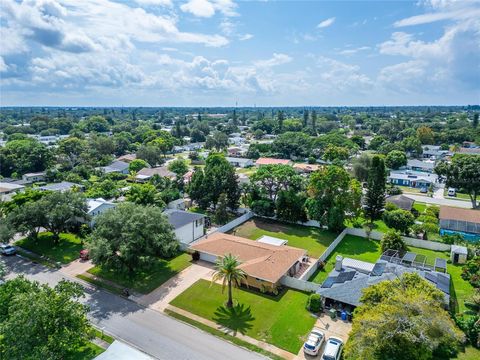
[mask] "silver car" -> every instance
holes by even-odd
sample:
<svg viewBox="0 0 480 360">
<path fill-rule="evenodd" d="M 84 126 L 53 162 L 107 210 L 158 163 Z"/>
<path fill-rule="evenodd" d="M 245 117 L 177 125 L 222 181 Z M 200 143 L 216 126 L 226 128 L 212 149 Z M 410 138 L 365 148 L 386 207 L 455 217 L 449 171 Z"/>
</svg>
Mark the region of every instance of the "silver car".
<svg viewBox="0 0 480 360">
<path fill-rule="evenodd" d="M 0 244 L 0 254 L 7 255 L 14 255 L 16 254 L 16 250 L 15 247 L 12 246 L 7 244 Z"/>
<path fill-rule="evenodd" d="M 341 339 L 334 337 L 330 337 L 327 342 L 322 356 L 322 360 L 338 360 L 340 359 L 343 347 L 343 342 Z"/>
<path fill-rule="evenodd" d="M 318 353 L 324 341 L 325 336 L 324 333 L 317 328 L 313 328 L 313 329 L 310 333 L 308 338 L 303 347 L 304 353 L 309 355 L 316 356 Z"/>
</svg>

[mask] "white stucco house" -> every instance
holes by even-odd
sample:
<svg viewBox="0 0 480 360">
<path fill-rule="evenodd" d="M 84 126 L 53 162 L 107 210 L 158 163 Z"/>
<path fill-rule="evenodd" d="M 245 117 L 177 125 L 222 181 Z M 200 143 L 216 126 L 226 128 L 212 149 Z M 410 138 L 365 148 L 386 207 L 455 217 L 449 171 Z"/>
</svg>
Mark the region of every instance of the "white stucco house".
<svg viewBox="0 0 480 360">
<path fill-rule="evenodd" d="M 163 212 L 167 217 L 169 222 L 173 226 L 175 234 L 183 248 L 187 248 L 189 244 L 198 239 L 204 235 L 204 231 L 205 215 L 201 214 L 178 210 L 172 209 L 168 209 Z"/>
<path fill-rule="evenodd" d="M 88 199 L 87 201 L 88 211 L 87 213 L 90 217 L 90 226 L 93 226 L 95 223 L 95 217 L 112 208 L 116 206 L 115 205 L 114 203 L 109 202 L 102 198 L 98 198 L 96 199 Z"/>
<path fill-rule="evenodd" d="M 27 173 L 22 175 L 22 180 L 23 180 L 29 183 L 45 181 L 46 176 L 46 172 L 37 172 L 35 173 Z"/>
</svg>

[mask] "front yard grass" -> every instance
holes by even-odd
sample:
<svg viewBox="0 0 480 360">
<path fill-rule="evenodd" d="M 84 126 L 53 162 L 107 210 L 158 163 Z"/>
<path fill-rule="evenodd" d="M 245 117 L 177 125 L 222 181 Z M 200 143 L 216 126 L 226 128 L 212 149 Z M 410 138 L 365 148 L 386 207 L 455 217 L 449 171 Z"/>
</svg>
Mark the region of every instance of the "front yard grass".
<svg viewBox="0 0 480 360">
<path fill-rule="evenodd" d="M 252 240 L 256 240 L 262 236 L 266 235 L 286 240 L 288 241 L 287 245 L 308 250 L 308 255 L 317 259 L 333 241 L 338 234 L 325 230 L 313 227 L 284 223 L 276 221 L 255 218 L 244 223 L 229 233 Z"/>
<path fill-rule="evenodd" d="M 226 309 L 224 305 L 227 299 L 226 292 L 222 293 L 221 285 L 204 280 L 199 280 L 171 302 L 172 305 L 217 323 L 232 330 L 271 344 L 295 354 L 297 354 L 303 343 L 306 336 L 312 328 L 316 320 L 305 308 L 308 294 L 290 289 L 285 290 L 275 297 L 246 289 L 234 289 L 233 294 L 235 306 L 232 310 Z"/>
<path fill-rule="evenodd" d="M 93 359 L 105 351 L 103 348 L 91 342 L 89 342 L 84 346 L 80 347 L 76 352 L 66 359 L 73 360 L 91 360 Z"/>
<path fill-rule="evenodd" d="M 476 360 L 480 359 L 480 350 L 475 348 L 471 346 L 467 346 L 464 352 L 461 352 L 454 358 L 451 360 Z"/>
<path fill-rule="evenodd" d="M 82 241 L 77 235 L 66 233 L 61 233 L 60 238 L 58 243 L 54 243 L 53 236 L 51 232 L 44 232 L 39 234 L 37 240 L 32 239 L 27 237 L 16 242 L 15 245 L 23 248 L 32 252 L 46 257 L 55 262 L 59 262 L 65 264 L 69 263 L 79 257 L 79 253 L 83 248 Z"/>
<path fill-rule="evenodd" d="M 100 266 L 96 266 L 87 271 L 88 273 L 107 280 L 134 291 L 145 294 L 150 292 L 186 268 L 191 264 L 191 256 L 186 253 L 181 253 L 181 254 L 171 259 L 159 259 L 154 263 L 150 269 L 141 271 L 136 271 L 132 274 L 123 273 L 112 269 L 104 268 Z"/>
</svg>

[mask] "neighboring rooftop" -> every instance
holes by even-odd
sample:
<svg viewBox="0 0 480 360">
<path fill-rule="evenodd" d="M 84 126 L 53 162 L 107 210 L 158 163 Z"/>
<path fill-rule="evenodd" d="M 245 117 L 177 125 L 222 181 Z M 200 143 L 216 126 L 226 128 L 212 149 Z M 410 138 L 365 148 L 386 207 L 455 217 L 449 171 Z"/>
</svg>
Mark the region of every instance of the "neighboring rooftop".
<svg viewBox="0 0 480 360">
<path fill-rule="evenodd" d="M 23 189 L 25 187 L 22 185 L 17 184 L 10 182 L 0 182 L 0 193 L 5 193 L 17 190 Z"/>
<path fill-rule="evenodd" d="M 164 166 L 162 167 L 144 168 L 137 172 L 136 178 L 141 179 L 147 179 L 155 175 L 160 175 L 158 176 L 163 177 L 174 178 L 176 175 L 165 167 Z"/>
<path fill-rule="evenodd" d="M 98 198 L 96 199 L 89 199 L 87 200 L 88 212 L 90 214 L 101 206 L 104 205 L 111 205 L 112 207 L 116 205 L 102 198 Z"/>
<path fill-rule="evenodd" d="M 279 246 L 246 239 L 239 237 L 222 233 L 215 233 L 192 245 L 190 249 L 220 257 L 226 254 L 231 254 L 238 257 L 241 262 L 240 268 L 244 270 L 249 276 L 268 281 L 272 283 L 277 283 L 300 258 L 306 254 L 306 250 L 296 248 L 284 245 Z"/>
<path fill-rule="evenodd" d="M 83 188 L 83 186 L 78 184 L 65 181 L 58 183 L 54 183 L 38 187 L 39 190 L 50 191 L 65 191 L 70 190 L 75 187 L 82 188 Z"/>
<path fill-rule="evenodd" d="M 106 166 L 98 168 L 101 169 L 106 173 L 118 172 L 122 172 L 129 169 L 129 165 L 127 162 L 121 161 L 115 161 L 110 164 Z"/>
<path fill-rule="evenodd" d="M 444 219 L 462 221 L 476 223 L 480 224 L 480 210 L 467 209 L 447 206 L 441 206 L 440 209 L 439 218 L 440 220 Z"/>
<path fill-rule="evenodd" d="M 201 219 L 205 217 L 203 214 L 195 213 L 179 210 L 172 209 L 168 209 L 163 212 L 167 216 L 169 223 L 175 228 L 173 229 L 178 229 L 197 220 Z"/>
<path fill-rule="evenodd" d="M 255 164 L 258 165 L 272 165 L 279 164 L 288 165 L 292 162 L 291 161 L 287 159 L 283 159 L 271 158 L 262 157 L 258 159 Z"/>
<path fill-rule="evenodd" d="M 415 201 L 415 200 L 409 198 L 409 197 L 402 195 L 393 195 L 387 197 L 386 200 L 387 203 L 391 203 L 397 206 L 398 208 L 409 211 L 411 210 Z"/>
<path fill-rule="evenodd" d="M 435 163 L 431 161 L 423 161 L 415 159 L 412 159 L 407 161 L 407 167 L 412 168 L 420 168 L 434 171 L 433 170 L 435 166 Z"/>
</svg>

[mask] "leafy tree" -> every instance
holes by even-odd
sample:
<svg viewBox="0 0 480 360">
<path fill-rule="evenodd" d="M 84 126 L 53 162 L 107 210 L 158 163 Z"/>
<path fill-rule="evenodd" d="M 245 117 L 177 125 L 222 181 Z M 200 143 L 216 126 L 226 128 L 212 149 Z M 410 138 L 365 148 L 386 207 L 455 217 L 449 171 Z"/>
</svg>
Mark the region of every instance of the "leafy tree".
<svg viewBox="0 0 480 360">
<path fill-rule="evenodd" d="M 323 225 L 327 225 L 330 230 L 337 231 L 344 229 L 344 222 L 347 218 L 356 217 L 360 209 L 361 197 L 361 188 L 358 181 L 351 179 L 346 170 L 341 167 L 333 165 L 321 170 L 314 172 L 310 177 L 310 182 L 308 186 L 308 191 L 309 197 L 307 200 L 306 205 L 310 218 L 318 221 Z"/>
<path fill-rule="evenodd" d="M 321 311 L 322 309 L 322 300 L 320 295 L 318 294 L 311 294 L 308 299 L 307 302 L 306 308 L 313 313 L 317 313 Z"/>
<path fill-rule="evenodd" d="M 378 136 L 373 137 L 369 144 L 368 148 L 371 150 L 378 150 L 383 144 L 387 142 L 387 140 L 384 136 L 380 135 L 376 135 Z"/>
<path fill-rule="evenodd" d="M 296 192 L 300 190 L 302 185 L 302 177 L 296 173 L 296 172 L 291 166 L 287 165 L 276 164 L 274 165 L 267 165 L 259 167 L 256 172 L 251 175 L 250 180 L 251 183 L 256 185 L 264 196 L 268 197 L 271 201 L 276 202 L 279 192 L 284 191 L 292 191 Z"/>
<path fill-rule="evenodd" d="M 380 217 L 385 203 L 386 179 L 387 176 L 384 161 L 380 156 L 374 156 L 372 159 L 368 177 L 367 188 L 365 199 L 365 212 L 367 216 L 372 222 Z"/>
<path fill-rule="evenodd" d="M 87 219 L 88 217 L 87 213 L 88 209 L 85 199 L 82 194 L 70 191 L 64 192 L 53 192 L 46 195 L 38 201 L 39 207 L 41 209 L 45 216 L 43 227 L 52 232 L 54 241 L 59 241 L 59 234 L 75 226 L 83 219 Z"/>
<path fill-rule="evenodd" d="M 415 223 L 415 219 L 412 213 L 406 210 L 398 209 L 399 210 L 387 211 L 383 212 L 383 220 L 388 227 L 401 231 L 403 233 L 407 233 L 409 228 Z"/>
<path fill-rule="evenodd" d="M 311 151 L 312 141 L 310 136 L 304 133 L 298 132 L 285 132 L 277 137 L 272 144 L 272 150 L 276 153 L 282 158 L 302 157 L 303 158 L 309 156 Z"/>
<path fill-rule="evenodd" d="M 281 220 L 293 222 L 299 221 L 303 222 L 307 221 L 307 216 L 305 208 L 306 195 L 292 191 L 294 190 L 286 191 L 283 190 L 279 192 L 278 197 L 276 203 L 276 208 L 277 218 Z"/>
<path fill-rule="evenodd" d="M 312 110 L 311 115 L 311 119 L 312 129 L 315 134 L 316 132 L 317 118 L 317 114 L 315 110 Z"/>
<path fill-rule="evenodd" d="M 109 199 L 119 197 L 120 193 L 116 182 L 110 179 L 106 178 L 106 179 L 102 181 L 96 182 L 85 192 L 86 196 L 93 198 L 104 198 Z"/>
<path fill-rule="evenodd" d="M 29 172 L 43 171 L 48 167 L 52 159 L 50 150 L 43 144 L 34 139 L 27 138 L 29 139 L 8 141 L 6 145 L 0 148 L 0 174 L 4 176 L 10 176 L 13 174 L 18 174 L 20 175 Z"/>
<path fill-rule="evenodd" d="M 306 128 L 308 126 L 309 112 L 307 109 L 304 109 L 303 112 L 303 127 Z"/>
<path fill-rule="evenodd" d="M 333 145 L 328 145 L 324 152 L 323 159 L 328 161 L 341 160 L 347 160 L 349 156 L 349 150 L 346 148 Z"/>
<path fill-rule="evenodd" d="M 217 151 L 221 151 L 228 147 L 228 136 L 224 133 L 219 131 L 215 131 L 212 135 L 207 137 L 206 140 L 205 148 L 210 149 L 214 149 Z"/>
<path fill-rule="evenodd" d="M 479 113 L 475 113 L 473 117 L 472 126 L 472 127 L 476 129 L 478 127 L 479 119 Z"/>
<path fill-rule="evenodd" d="M 185 160 L 181 159 L 177 159 L 175 160 L 174 160 L 168 164 L 168 169 L 173 172 L 178 176 L 176 177 L 181 177 L 184 175 L 188 172 L 188 166 Z"/>
<path fill-rule="evenodd" d="M 145 160 L 141 159 L 135 159 L 129 163 L 129 172 L 137 172 L 144 168 L 148 167 L 149 165 Z"/>
<path fill-rule="evenodd" d="M 418 156 L 422 154 L 423 150 L 421 146 L 422 145 L 420 141 L 417 137 L 408 137 L 404 139 L 401 143 L 406 152 L 408 152 L 412 154 L 412 156 Z"/>
<path fill-rule="evenodd" d="M 58 142 L 58 146 L 56 150 L 59 162 L 63 167 L 67 169 L 71 169 L 78 165 L 82 162 L 82 156 L 86 151 L 88 146 L 87 141 L 79 138 L 70 136 L 69 138 L 63 139 Z"/>
<path fill-rule="evenodd" d="M 227 196 L 223 193 L 222 193 L 219 198 L 218 205 L 215 214 L 215 218 L 217 223 L 220 224 L 224 224 L 228 222 L 229 216 L 228 217 Z"/>
<path fill-rule="evenodd" d="M 477 288 L 480 288 L 480 256 L 476 256 L 472 259 L 468 260 L 466 264 L 462 267 L 462 272 L 461 276 L 464 280 L 469 281 L 471 285 Z"/>
<path fill-rule="evenodd" d="M 109 130 L 110 126 L 105 118 L 101 116 L 92 116 L 87 119 L 81 120 L 78 125 L 78 128 L 82 131 L 86 133 L 95 132 L 106 132 Z"/>
<path fill-rule="evenodd" d="M 405 152 L 397 150 L 393 150 L 387 154 L 385 161 L 386 166 L 392 169 L 398 169 L 403 166 L 407 165 L 407 158 Z"/>
<path fill-rule="evenodd" d="M 2 334 L 2 338 L 0 342 L 0 359 L 23 359 L 28 360 L 43 359 L 60 360 L 70 358 L 92 337 L 93 330 L 87 319 L 87 307 L 79 303 L 78 299 L 84 296 L 81 285 L 63 280 L 58 283 L 54 288 L 27 280 L 23 277 L 18 277 L 0 286 L 0 327 Z"/>
<path fill-rule="evenodd" d="M 449 315 L 444 309 L 444 296 L 439 290 L 416 274 L 405 274 L 399 279 L 381 282 L 365 289 L 361 300 L 362 304 L 356 308 L 349 340 L 345 347 L 344 356 L 346 360 L 362 359 L 383 360 L 397 359 L 408 360 L 420 360 L 447 359 L 455 356 L 461 343 L 464 339 L 463 335 L 455 325 Z"/>
<path fill-rule="evenodd" d="M 361 182 L 365 182 L 368 180 L 370 167 L 371 166 L 372 158 L 369 154 L 365 153 L 362 153 L 361 155 L 353 160 L 353 173 L 356 179 L 360 181 Z"/>
<path fill-rule="evenodd" d="M 402 252 L 402 253 L 408 250 L 408 249 L 399 232 L 393 230 L 389 230 L 388 232 L 383 235 L 381 242 L 382 251 L 385 251 L 389 249 L 394 250 L 396 250 Z"/>
<path fill-rule="evenodd" d="M 359 135 L 354 135 L 350 138 L 351 140 L 351 141 L 355 143 L 361 150 L 365 149 L 366 145 L 365 139 L 363 136 Z"/>
<path fill-rule="evenodd" d="M 5 276 L 7 272 L 5 263 L 2 261 L 4 260 L 0 261 L 0 280 L 4 280 L 3 279 Z"/>
<path fill-rule="evenodd" d="M 474 209 L 480 207 L 480 204 L 477 204 L 477 197 L 480 192 L 480 156 L 474 155 L 455 155 L 450 164 L 442 161 L 435 169 L 435 171 L 438 175 L 446 177 L 446 186 L 460 189 L 468 193 Z"/>
<path fill-rule="evenodd" d="M 17 232 L 26 233 L 33 239 L 37 239 L 39 233 L 41 228 L 46 224 L 46 217 L 45 208 L 44 210 L 40 201 L 33 202 L 28 202 L 19 207 L 15 208 L 9 215 L 8 220 L 12 226 Z"/>
<path fill-rule="evenodd" d="M 164 160 L 161 153 L 160 149 L 154 144 L 148 144 L 146 145 L 141 145 L 138 149 L 136 153 L 137 159 L 141 159 L 146 161 L 146 162 L 152 166 L 155 166 L 163 164 Z"/>
<path fill-rule="evenodd" d="M 171 226 L 159 207 L 143 206 L 131 203 L 123 203 L 97 216 L 95 226 L 88 244 L 91 258 L 94 264 L 122 271 L 134 272 L 135 270 L 148 268 L 159 257 L 168 258 L 176 254 L 179 245 Z"/>
<path fill-rule="evenodd" d="M 268 199 L 256 199 L 258 200 L 253 200 L 250 205 L 251 210 L 256 214 L 260 216 L 273 217 L 275 214 L 275 204 L 272 200 Z"/>
<path fill-rule="evenodd" d="M 283 124 L 285 119 L 285 115 L 283 111 L 279 110 L 277 115 L 278 127 L 279 132 L 280 134 L 283 130 Z"/>
<path fill-rule="evenodd" d="M 12 196 L 11 200 L 2 204 L 2 206 L 6 213 L 8 213 L 23 205 L 27 203 L 34 202 L 40 199 L 49 193 L 45 191 L 41 191 L 30 188 L 26 188 L 25 191 L 17 193 Z"/>
<path fill-rule="evenodd" d="M 421 144 L 434 144 L 434 132 L 430 127 L 424 126 L 422 126 L 417 129 L 416 134 Z"/>
<path fill-rule="evenodd" d="M 226 304 L 227 308 L 233 308 L 232 286 L 236 287 L 240 287 L 242 282 L 246 284 L 246 279 L 247 275 L 243 270 L 239 268 L 240 264 L 239 260 L 231 254 L 226 254 L 217 260 L 215 267 L 215 271 L 212 277 L 212 283 L 221 280 L 222 282 L 222 292 L 227 285 L 228 291 L 228 300 Z"/>
<path fill-rule="evenodd" d="M 126 194 L 126 199 L 129 201 L 139 205 L 151 205 L 160 207 L 164 207 L 166 205 L 161 198 L 161 194 L 157 190 L 154 185 L 146 183 L 148 184 L 133 184 L 130 188 Z"/>
</svg>

